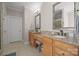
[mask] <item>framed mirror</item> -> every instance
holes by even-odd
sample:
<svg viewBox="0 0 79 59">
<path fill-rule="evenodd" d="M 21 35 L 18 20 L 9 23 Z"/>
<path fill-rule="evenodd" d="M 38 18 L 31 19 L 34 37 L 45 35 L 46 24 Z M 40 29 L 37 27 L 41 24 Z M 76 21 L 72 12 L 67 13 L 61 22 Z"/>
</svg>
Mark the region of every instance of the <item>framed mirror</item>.
<svg viewBox="0 0 79 59">
<path fill-rule="evenodd" d="M 40 32 L 41 26 L 41 17 L 40 13 L 36 15 L 35 18 L 35 30 L 36 32 Z"/>
<path fill-rule="evenodd" d="M 57 7 L 60 3 L 61 2 L 57 2 L 57 3 L 53 5 L 53 29 L 59 29 L 63 27 L 63 15 L 62 17 L 63 13 L 63 10 L 62 9 L 58 9 Z"/>
<path fill-rule="evenodd" d="M 58 2 L 54 4 L 53 7 L 53 29 L 58 29 L 56 30 L 63 28 L 73 28 L 74 26 L 74 2 Z"/>
</svg>

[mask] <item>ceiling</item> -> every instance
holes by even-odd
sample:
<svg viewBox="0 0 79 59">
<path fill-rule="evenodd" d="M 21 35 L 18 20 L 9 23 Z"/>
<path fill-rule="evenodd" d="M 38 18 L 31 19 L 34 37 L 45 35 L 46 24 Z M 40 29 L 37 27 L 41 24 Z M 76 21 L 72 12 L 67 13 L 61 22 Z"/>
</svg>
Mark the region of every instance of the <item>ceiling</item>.
<svg viewBox="0 0 79 59">
<path fill-rule="evenodd" d="M 41 8 L 42 2 L 5 2 L 6 6 L 6 7 L 18 9 L 18 10 L 22 11 L 24 7 L 25 7 L 33 11 L 34 11 Z"/>
</svg>

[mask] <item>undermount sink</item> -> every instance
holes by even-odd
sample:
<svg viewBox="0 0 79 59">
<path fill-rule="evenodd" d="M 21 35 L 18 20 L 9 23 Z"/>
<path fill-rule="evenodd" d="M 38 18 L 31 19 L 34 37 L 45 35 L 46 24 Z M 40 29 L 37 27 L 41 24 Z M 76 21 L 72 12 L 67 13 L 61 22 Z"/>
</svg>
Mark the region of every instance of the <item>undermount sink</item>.
<svg viewBox="0 0 79 59">
<path fill-rule="evenodd" d="M 63 39 L 67 37 L 57 35 L 53 37 L 59 38 L 62 38 Z"/>
</svg>

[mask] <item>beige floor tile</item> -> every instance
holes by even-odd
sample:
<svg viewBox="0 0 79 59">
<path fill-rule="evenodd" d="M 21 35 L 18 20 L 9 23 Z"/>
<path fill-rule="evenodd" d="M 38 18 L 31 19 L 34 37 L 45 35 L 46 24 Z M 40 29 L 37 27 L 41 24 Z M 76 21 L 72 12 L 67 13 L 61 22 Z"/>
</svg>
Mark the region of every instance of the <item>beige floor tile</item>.
<svg viewBox="0 0 79 59">
<path fill-rule="evenodd" d="M 2 56 L 3 55 L 4 55 L 14 52 L 16 52 L 16 55 L 19 56 L 42 56 L 42 55 L 37 49 L 33 48 L 28 44 L 28 46 L 27 44 L 25 48 L 23 42 L 15 42 L 10 44 L 4 45 L 3 50 Z"/>
</svg>

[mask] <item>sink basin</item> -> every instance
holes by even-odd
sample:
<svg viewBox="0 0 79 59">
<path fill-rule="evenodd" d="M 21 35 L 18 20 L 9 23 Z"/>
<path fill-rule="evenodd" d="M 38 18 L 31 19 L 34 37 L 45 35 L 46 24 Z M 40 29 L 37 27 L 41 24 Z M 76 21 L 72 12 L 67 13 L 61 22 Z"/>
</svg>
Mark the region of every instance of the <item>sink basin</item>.
<svg viewBox="0 0 79 59">
<path fill-rule="evenodd" d="M 53 36 L 57 38 L 62 38 L 63 39 L 67 37 L 61 36 L 55 35 L 57 36 Z"/>
</svg>

